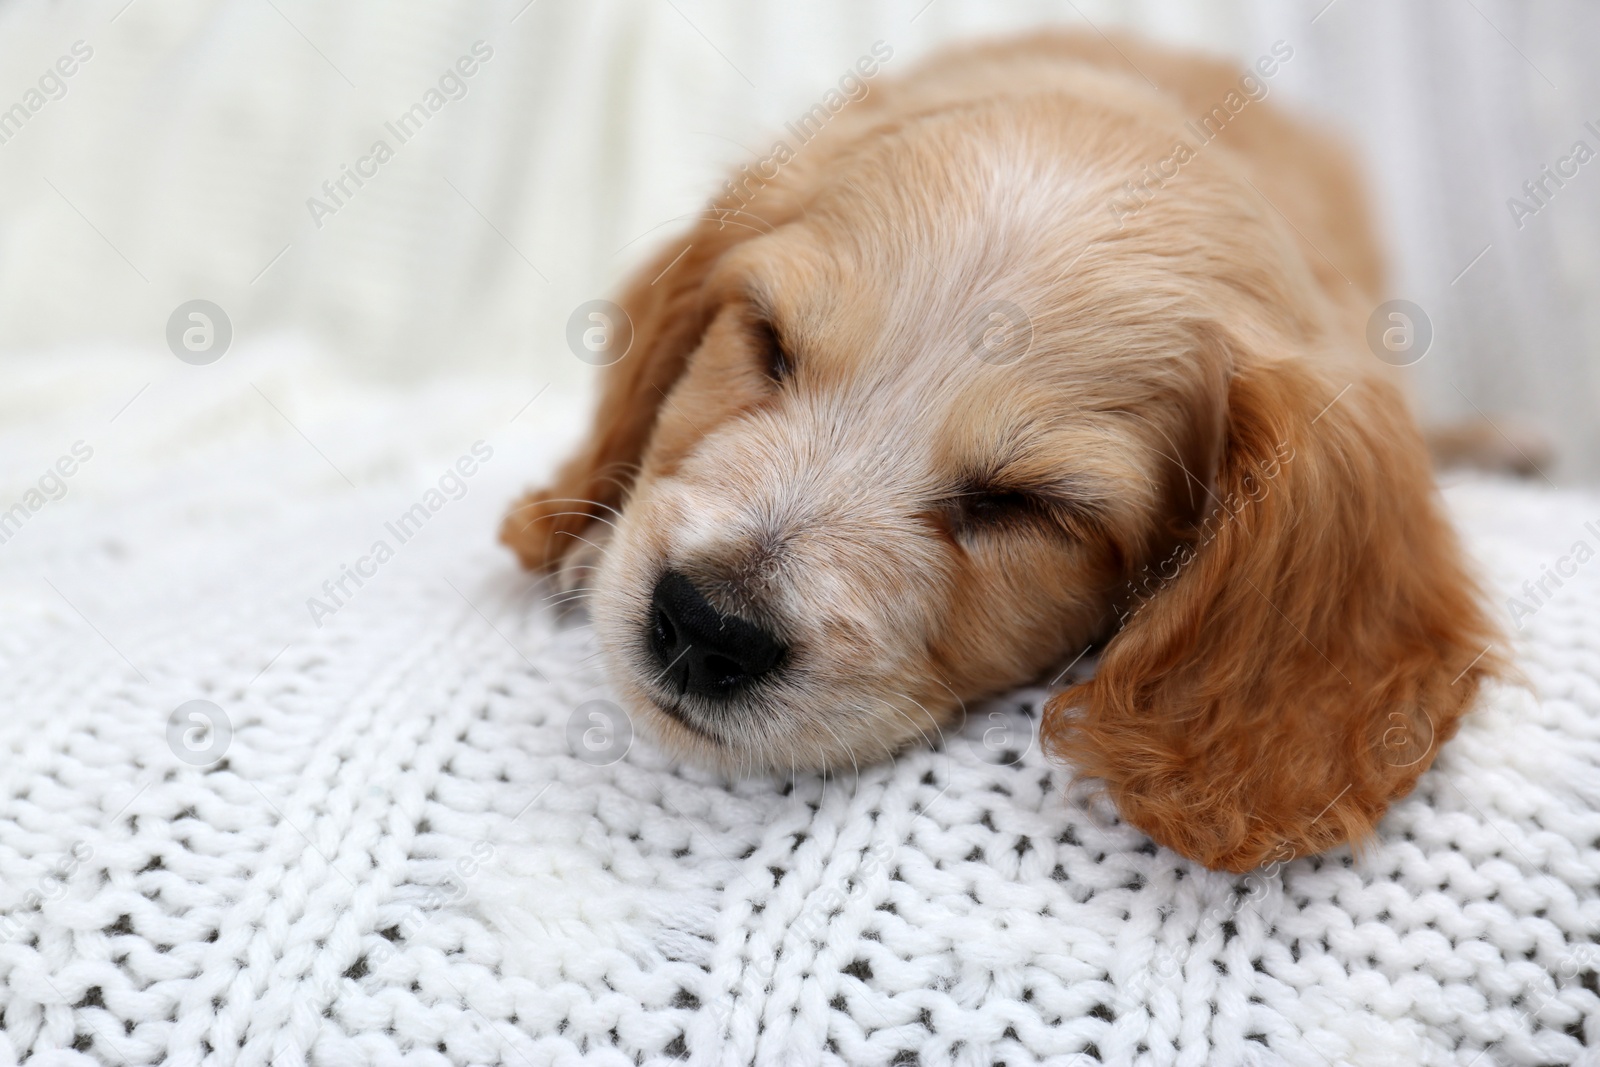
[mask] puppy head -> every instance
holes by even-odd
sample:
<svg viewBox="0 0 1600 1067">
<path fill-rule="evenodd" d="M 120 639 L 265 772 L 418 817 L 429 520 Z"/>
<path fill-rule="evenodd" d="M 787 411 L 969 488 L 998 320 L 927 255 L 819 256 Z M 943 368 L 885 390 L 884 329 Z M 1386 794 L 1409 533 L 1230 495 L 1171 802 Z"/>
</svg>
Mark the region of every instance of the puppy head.
<svg viewBox="0 0 1600 1067">
<path fill-rule="evenodd" d="M 530 566 L 554 564 L 599 508 L 620 505 L 594 583 L 591 612 L 618 691 L 671 748 L 735 770 L 860 764 L 938 734 L 968 701 L 1044 676 L 1095 641 L 1109 641 L 1097 679 L 1051 702 L 1046 743 L 1107 784 L 1131 822 L 1207 864 L 1238 867 L 1358 834 L 1424 769 L 1490 664 L 1478 641 L 1488 631 L 1433 497 L 1422 446 L 1396 393 L 1350 353 L 1345 313 L 1319 289 L 1302 247 L 1222 151 L 1187 164 L 1181 190 L 1160 193 L 1132 213 L 1107 211 L 1130 172 L 1171 150 L 1171 127 L 1105 111 L 1013 100 L 922 116 L 796 160 L 750 205 L 731 200 L 645 270 L 623 301 L 635 323 L 634 352 L 612 370 L 593 437 L 549 491 L 525 499 L 502 533 Z"/>
<path fill-rule="evenodd" d="M 640 466 L 596 577 L 591 610 L 617 686 L 671 744 L 728 767 L 848 765 L 877 758 L 911 741 L 934 739 L 965 702 L 1039 677 L 1115 627 L 1115 601 L 1134 569 L 1181 539 L 1207 508 L 1208 481 L 1218 462 L 1228 370 L 1225 355 L 1198 326 L 1208 309 L 1192 278 L 1176 273 L 1158 230 L 1165 216 L 1191 213 L 1180 201 L 1151 207 L 1149 224 L 1113 230 L 1108 180 L 1088 181 L 1068 162 L 1043 167 L 1028 148 L 1032 138 L 1064 136 L 1059 117 L 1014 112 L 931 120 L 880 134 L 830 168 L 792 213 L 765 212 L 778 226 L 746 236 L 707 263 L 695 299 L 706 321 L 678 375 L 660 388 Z M 1197 278 L 1207 271 L 1199 256 L 1183 267 Z"/>
</svg>

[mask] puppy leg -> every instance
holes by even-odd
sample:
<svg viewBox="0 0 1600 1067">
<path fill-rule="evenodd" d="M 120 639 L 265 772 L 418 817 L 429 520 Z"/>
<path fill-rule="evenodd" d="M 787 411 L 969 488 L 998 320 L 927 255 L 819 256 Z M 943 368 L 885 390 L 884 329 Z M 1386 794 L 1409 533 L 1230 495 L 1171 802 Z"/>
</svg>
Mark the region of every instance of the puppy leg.
<svg viewBox="0 0 1600 1067">
<path fill-rule="evenodd" d="M 1507 474 L 1525 478 L 1537 477 L 1555 461 L 1554 449 L 1548 437 L 1540 431 L 1524 423 L 1511 419 L 1502 419 L 1493 423 L 1480 416 L 1472 416 L 1458 421 L 1429 429 L 1426 436 L 1435 467 L 1439 469 L 1466 468 L 1490 473 Z"/>
</svg>

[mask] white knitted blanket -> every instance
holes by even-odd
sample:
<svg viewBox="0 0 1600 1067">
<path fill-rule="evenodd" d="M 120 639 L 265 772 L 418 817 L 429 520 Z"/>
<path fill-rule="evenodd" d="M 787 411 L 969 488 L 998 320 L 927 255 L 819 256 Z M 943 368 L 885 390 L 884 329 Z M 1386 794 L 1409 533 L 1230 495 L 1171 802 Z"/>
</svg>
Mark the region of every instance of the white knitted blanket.
<svg viewBox="0 0 1600 1067">
<path fill-rule="evenodd" d="M 317 370 L 292 352 L 240 353 L 211 368 L 175 367 L 169 357 L 56 363 L 30 377 L 8 369 L 0 512 L 21 501 L 27 516 L 0 550 L 0 1063 L 466 1063 L 1223 1064 L 1555 1064 L 1600 1062 L 1600 561 L 1600 499 L 1484 482 L 1454 486 L 1447 496 L 1503 607 L 1513 591 L 1528 607 L 1514 640 L 1529 686 L 1493 689 L 1360 859 L 1342 851 L 1242 877 L 1211 873 L 1154 846 L 1038 751 L 1036 691 L 982 709 L 944 742 L 850 776 L 729 782 L 673 763 L 612 713 L 586 627 L 561 621 L 491 537 L 509 494 L 548 467 L 583 406 L 534 382 L 480 383 L 407 392 L 297 390 Z M 71 381 L 104 382 L 100 399 L 26 417 Z M 46 472 L 80 443 L 60 500 Z"/>
</svg>

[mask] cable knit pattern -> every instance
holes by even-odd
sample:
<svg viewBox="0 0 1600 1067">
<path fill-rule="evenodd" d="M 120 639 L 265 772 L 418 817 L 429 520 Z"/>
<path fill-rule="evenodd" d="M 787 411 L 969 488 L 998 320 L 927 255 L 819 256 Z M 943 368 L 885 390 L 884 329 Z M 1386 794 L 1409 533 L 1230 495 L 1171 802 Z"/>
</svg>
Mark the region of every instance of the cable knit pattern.
<svg viewBox="0 0 1600 1067">
<path fill-rule="evenodd" d="M 851 774 L 731 782 L 671 762 L 641 735 L 613 762 L 585 747 L 583 707 L 609 696 L 581 618 L 560 615 L 489 539 L 511 491 L 548 466 L 582 409 L 528 383 L 400 393 L 347 389 L 338 405 L 318 407 L 246 352 L 234 367 L 152 369 L 149 393 L 112 418 L 139 383 L 6 439 L 5 507 L 80 436 L 95 455 L 0 551 L 0 1013 L 0 1062 L 140 1064 L 572 1063 L 1113 1064 L 1595 1064 L 1600 1043 L 1600 558 L 1584 563 L 1513 632 L 1526 684 L 1494 688 L 1359 859 L 1344 850 L 1239 877 L 1209 872 L 1155 847 L 1037 749 L 1038 690 L 985 706 L 939 744 Z M 1600 500 L 1525 487 L 1470 482 L 1446 494 L 1502 605 L 1582 540 L 1600 550 Z M 494 455 L 337 610 L 314 623 L 306 606 L 480 439 Z M 199 736 L 221 759 L 201 764 L 167 721 L 182 703 L 213 701 L 231 729 Z"/>
</svg>

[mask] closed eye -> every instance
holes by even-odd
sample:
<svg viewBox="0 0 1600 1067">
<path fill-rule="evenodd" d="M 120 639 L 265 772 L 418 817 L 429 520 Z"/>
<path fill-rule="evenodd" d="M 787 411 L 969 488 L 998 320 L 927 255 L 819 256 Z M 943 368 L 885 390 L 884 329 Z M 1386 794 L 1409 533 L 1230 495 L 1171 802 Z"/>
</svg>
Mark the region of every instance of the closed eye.
<svg viewBox="0 0 1600 1067">
<path fill-rule="evenodd" d="M 963 525 L 993 525 L 1006 522 L 1013 522 L 1038 515 L 1045 510 L 1045 505 L 1040 499 L 1024 491 L 1016 490 L 990 490 L 970 492 L 955 499 Z"/>
<path fill-rule="evenodd" d="M 762 318 L 751 326 L 752 344 L 760 370 L 771 382 L 780 383 L 787 379 L 793 370 L 789 355 L 771 322 Z"/>
<path fill-rule="evenodd" d="M 1062 496 L 1055 492 L 1008 486 L 979 485 L 970 486 L 946 499 L 943 511 L 952 530 L 959 535 L 968 536 L 1030 529 L 1076 539 L 1088 536 L 1094 528 L 1096 512 L 1093 507 Z"/>
</svg>

